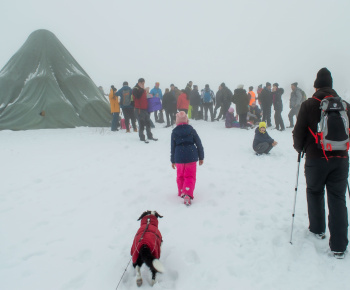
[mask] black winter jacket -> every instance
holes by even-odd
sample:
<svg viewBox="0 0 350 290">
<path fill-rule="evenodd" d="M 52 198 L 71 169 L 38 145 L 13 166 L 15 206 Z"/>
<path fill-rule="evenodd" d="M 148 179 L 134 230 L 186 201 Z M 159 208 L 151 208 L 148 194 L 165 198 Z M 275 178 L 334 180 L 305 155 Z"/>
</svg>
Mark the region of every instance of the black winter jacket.
<svg viewBox="0 0 350 290">
<path fill-rule="evenodd" d="M 274 141 L 275 140 L 271 138 L 267 132 L 266 130 L 265 133 L 261 133 L 259 130 L 259 128 L 256 128 L 255 133 L 255 135 L 253 143 L 253 148 L 255 148 L 258 144 L 266 142 L 271 145 Z"/>
<path fill-rule="evenodd" d="M 236 113 L 239 114 L 243 114 L 248 112 L 249 110 L 250 95 L 248 95 L 244 89 L 235 89 L 234 92 L 232 99 L 232 102 L 236 104 Z"/>
<path fill-rule="evenodd" d="M 265 87 L 264 88 L 260 94 L 259 97 L 259 101 L 260 101 L 262 106 L 271 106 L 273 102 L 272 92 Z"/>
<path fill-rule="evenodd" d="M 283 111 L 283 107 L 282 96 L 284 92 L 284 90 L 283 88 L 279 88 L 274 92 L 272 92 L 273 100 L 274 110 L 282 112 Z"/>
<path fill-rule="evenodd" d="M 177 110 L 177 101 L 175 96 L 176 95 L 171 92 L 169 92 L 164 94 L 162 102 L 162 106 L 165 111 L 172 112 L 176 112 Z"/>
<path fill-rule="evenodd" d="M 328 88 L 322 88 L 314 93 L 313 97 L 308 99 L 302 103 L 299 113 L 297 117 L 297 121 L 293 131 L 293 135 L 294 147 L 297 152 L 302 152 L 304 148 L 307 158 L 325 158 L 322 149 L 318 149 L 315 139 L 309 130 L 309 127 L 315 134 L 317 131 L 317 124 L 319 123 L 321 115 L 320 104 L 320 100 L 327 96 L 331 95 L 337 97 L 338 95 L 334 89 Z M 326 151 L 327 158 L 330 157 L 348 157 L 348 152 L 345 150 L 338 150 L 336 151 Z M 347 114 L 350 121 L 350 106 L 347 102 Z"/>
<path fill-rule="evenodd" d="M 199 93 L 198 89 L 195 89 L 191 91 L 190 96 L 190 105 L 193 106 L 200 106 L 201 102 L 201 95 Z"/>
</svg>

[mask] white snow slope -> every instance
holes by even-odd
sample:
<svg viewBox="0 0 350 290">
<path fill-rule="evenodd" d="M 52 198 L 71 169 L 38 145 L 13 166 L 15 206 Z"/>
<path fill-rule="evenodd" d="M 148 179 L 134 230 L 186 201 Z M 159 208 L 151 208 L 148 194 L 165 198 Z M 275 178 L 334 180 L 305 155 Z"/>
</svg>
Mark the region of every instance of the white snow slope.
<svg viewBox="0 0 350 290">
<path fill-rule="evenodd" d="M 176 175 L 170 164 L 170 140 L 171 128 L 163 128 L 164 124 L 157 124 L 153 132 L 160 141 L 147 144 L 139 141 L 137 133 L 126 134 L 125 130 L 113 133 L 107 129 L 86 128 L 26 131 L 0 131 L 1 176 L 0 193 L 0 290 L 25 290 L 115 289 L 130 259 L 130 248 L 139 225 L 138 218 L 144 210 L 156 210 L 165 217 L 158 224 L 164 240 L 161 259 L 166 269 L 165 274 L 158 274 L 155 289 L 350 289 L 350 255 L 343 260 L 336 260 L 330 255 L 328 243 L 329 231 L 326 240 L 318 240 L 309 234 L 305 194 L 304 159 L 301 164 L 293 241 L 293 245 L 289 244 L 298 154 L 293 150 L 291 128 L 284 132 L 269 130 L 270 135 L 280 143 L 268 156 L 255 156 L 252 149 L 254 130 L 224 129 L 224 122 L 191 121 L 203 142 L 205 153 L 204 165 L 198 168 L 195 198 L 191 207 L 185 207 L 177 196 Z M 130 263 L 118 289 L 137 289 L 134 271 Z M 150 289 L 150 271 L 144 266 L 141 271 L 144 278 L 142 289 Z"/>
</svg>

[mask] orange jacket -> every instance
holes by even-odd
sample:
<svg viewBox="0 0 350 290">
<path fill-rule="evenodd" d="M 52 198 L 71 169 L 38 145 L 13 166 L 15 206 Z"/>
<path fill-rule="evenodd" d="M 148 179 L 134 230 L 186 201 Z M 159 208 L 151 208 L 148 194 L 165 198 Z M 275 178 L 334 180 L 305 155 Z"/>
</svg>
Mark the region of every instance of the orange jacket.
<svg viewBox="0 0 350 290">
<path fill-rule="evenodd" d="M 178 98 L 177 103 L 177 109 L 184 109 L 188 110 L 189 106 L 189 99 L 188 101 L 186 93 L 181 93 Z"/>
<path fill-rule="evenodd" d="M 111 108 L 111 113 L 115 113 L 120 112 L 120 107 L 118 99 L 118 97 L 114 95 L 113 89 L 111 89 L 110 92 L 109 97 Z"/>
<path fill-rule="evenodd" d="M 256 96 L 254 92 L 253 91 L 249 91 L 248 94 L 250 94 L 250 98 L 251 96 L 249 106 L 251 106 L 253 102 L 256 102 Z"/>
</svg>

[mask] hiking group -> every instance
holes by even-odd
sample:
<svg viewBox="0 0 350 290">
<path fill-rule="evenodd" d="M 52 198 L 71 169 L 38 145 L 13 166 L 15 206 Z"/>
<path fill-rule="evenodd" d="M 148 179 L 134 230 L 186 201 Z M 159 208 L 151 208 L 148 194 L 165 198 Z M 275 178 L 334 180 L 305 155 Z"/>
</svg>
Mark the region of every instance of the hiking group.
<svg viewBox="0 0 350 290">
<path fill-rule="evenodd" d="M 245 129 L 256 126 L 254 140 L 252 146 L 257 155 L 268 154 L 278 143 L 268 135 L 267 128 L 272 127 L 271 116 L 272 104 L 275 111 L 275 130 L 286 131 L 281 114 L 283 110 L 282 96 L 285 90 L 276 83 L 272 85 L 268 81 L 265 87 L 259 86 L 255 95 L 252 85 L 247 93 L 243 85 L 238 85 L 233 93 L 223 82 L 215 95 L 208 84 L 199 92 L 198 86 L 188 83 L 185 89 L 180 90 L 172 84 L 163 95 L 158 82 L 151 91 L 144 87 L 145 80 L 141 78 L 132 90 L 126 81 L 118 92 L 112 85 L 109 95 L 113 117 L 111 130 L 116 131 L 119 125 L 119 112 L 122 107 L 125 120 L 126 132 L 130 132 L 130 119 L 135 132 L 139 132 L 140 141 L 147 141 L 143 132 L 146 128 L 147 139 L 156 140 L 152 135 L 150 114 L 154 112 L 156 122 L 164 123 L 163 110 L 166 115 L 166 128 L 175 125 L 171 135 L 171 166 L 177 173 L 178 196 L 183 197 L 185 205 L 190 205 L 193 199 L 196 180 L 197 160 L 201 166 L 204 162 L 204 151 L 201 140 L 196 131 L 189 123 L 189 119 L 208 121 L 208 110 L 211 122 L 225 120 L 226 128 L 238 128 Z M 349 146 L 349 133 L 350 105 L 341 99 L 333 87 L 333 80 L 328 68 L 322 68 L 317 74 L 314 84 L 315 92 L 309 100 L 295 82 L 291 84 L 291 94 L 289 102 L 290 111 L 288 115 L 290 124 L 288 128 L 294 128 L 293 135 L 294 147 L 299 154 L 306 154 L 305 171 L 309 226 L 309 231 L 318 238 L 324 239 L 326 230 L 325 199 L 325 186 L 327 190 L 328 214 L 330 238 L 328 242 L 335 258 L 344 258 L 348 242 L 348 216 L 345 197 L 348 186 L 349 160 L 348 154 Z M 234 115 L 235 110 L 230 103 L 235 104 L 237 115 Z M 135 127 L 138 120 L 139 130 Z M 294 127 L 294 117 L 296 117 L 296 122 Z"/>
</svg>

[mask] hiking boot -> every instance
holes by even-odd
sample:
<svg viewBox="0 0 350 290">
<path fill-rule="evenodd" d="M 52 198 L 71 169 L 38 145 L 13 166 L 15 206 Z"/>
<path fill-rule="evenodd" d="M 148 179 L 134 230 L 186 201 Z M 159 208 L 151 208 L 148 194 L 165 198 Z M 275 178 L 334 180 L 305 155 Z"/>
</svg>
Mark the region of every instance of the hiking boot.
<svg viewBox="0 0 350 290">
<path fill-rule="evenodd" d="M 310 231 L 310 233 L 312 233 L 316 238 L 321 240 L 326 238 L 326 237 L 325 233 L 321 233 L 317 234 Z"/>
<path fill-rule="evenodd" d="M 136 128 L 132 130 L 135 132 L 138 132 L 138 129 Z"/>
<path fill-rule="evenodd" d="M 334 257 L 337 259 L 344 259 L 345 257 L 345 252 L 333 252 Z"/>
<path fill-rule="evenodd" d="M 130 133 L 130 129 L 126 129 L 126 133 Z"/>
</svg>

